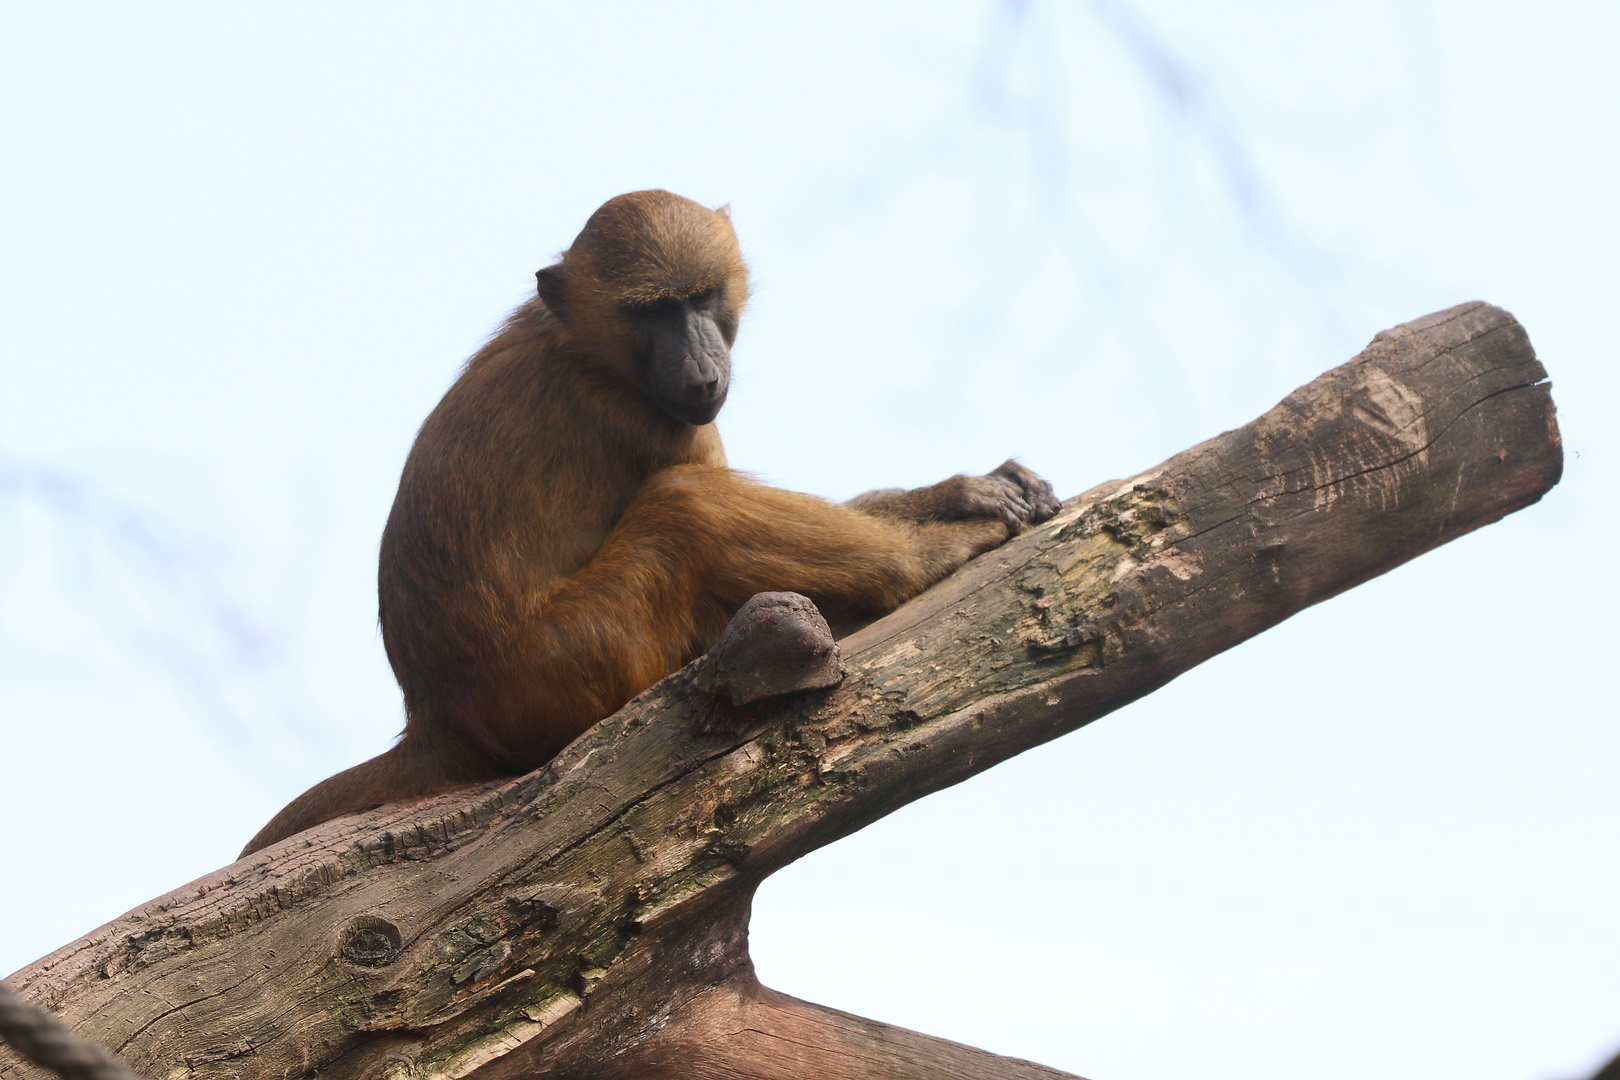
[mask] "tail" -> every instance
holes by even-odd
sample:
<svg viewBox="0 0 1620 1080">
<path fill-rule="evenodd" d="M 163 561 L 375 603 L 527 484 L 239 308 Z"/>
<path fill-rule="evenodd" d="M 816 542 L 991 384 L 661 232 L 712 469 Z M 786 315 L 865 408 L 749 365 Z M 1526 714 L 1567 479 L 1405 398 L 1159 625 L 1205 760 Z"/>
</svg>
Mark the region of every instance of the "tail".
<svg viewBox="0 0 1620 1080">
<path fill-rule="evenodd" d="M 241 858 L 328 820 L 374 808 L 383 804 L 436 794 L 469 781 L 452 779 L 420 756 L 410 752 L 404 740 L 384 753 L 318 783 L 287 805 L 249 841 L 240 854 Z"/>
</svg>

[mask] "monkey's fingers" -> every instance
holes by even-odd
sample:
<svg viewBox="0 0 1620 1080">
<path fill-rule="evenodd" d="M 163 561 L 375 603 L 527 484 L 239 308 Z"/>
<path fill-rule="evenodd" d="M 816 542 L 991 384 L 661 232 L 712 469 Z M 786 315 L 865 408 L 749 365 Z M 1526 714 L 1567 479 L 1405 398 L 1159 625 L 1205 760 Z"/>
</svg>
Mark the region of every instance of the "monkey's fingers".
<svg viewBox="0 0 1620 1080">
<path fill-rule="evenodd" d="M 1029 519 L 1032 509 L 1019 486 L 1005 477 L 992 474 L 986 476 L 964 478 L 962 517 L 986 517 L 1000 520 L 1008 529 L 1010 534 L 1016 534 Z"/>
<path fill-rule="evenodd" d="M 1030 524 L 1038 524 L 1052 518 L 1062 506 L 1049 483 L 1015 459 L 1008 459 L 990 475 L 1000 477 L 1017 485 L 1031 512 L 1026 520 Z"/>
</svg>

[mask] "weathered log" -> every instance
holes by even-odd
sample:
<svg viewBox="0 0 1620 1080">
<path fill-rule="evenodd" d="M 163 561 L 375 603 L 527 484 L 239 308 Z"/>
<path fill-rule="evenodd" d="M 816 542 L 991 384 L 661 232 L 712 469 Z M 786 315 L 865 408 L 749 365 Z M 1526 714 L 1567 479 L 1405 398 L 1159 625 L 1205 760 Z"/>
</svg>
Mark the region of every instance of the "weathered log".
<svg viewBox="0 0 1620 1080">
<path fill-rule="evenodd" d="M 843 683 L 759 701 L 721 695 L 703 660 L 653 687 L 530 776 L 326 823 L 141 907 L 16 974 L 11 984 L 158 1080 L 327 1076 L 348 1078 L 683 1077 L 1038 1077 L 1064 1074 L 795 1001 L 757 985 L 746 945 L 750 897 L 765 875 L 911 801 L 1093 720 L 1302 609 L 1535 501 L 1559 479 L 1562 458 L 1549 387 L 1524 332 L 1507 312 L 1475 302 L 1380 333 L 1359 357 L 1296 391 L 1270 412 L 1126 481 L 1107 483 L 1067 502 L 1056 519 L 977 561 L 902 609 L 842 640 Z M 0 1059 L 0 1080 L 32 1080 L 40 1073 L 8 1053 Z"/>
</svg>

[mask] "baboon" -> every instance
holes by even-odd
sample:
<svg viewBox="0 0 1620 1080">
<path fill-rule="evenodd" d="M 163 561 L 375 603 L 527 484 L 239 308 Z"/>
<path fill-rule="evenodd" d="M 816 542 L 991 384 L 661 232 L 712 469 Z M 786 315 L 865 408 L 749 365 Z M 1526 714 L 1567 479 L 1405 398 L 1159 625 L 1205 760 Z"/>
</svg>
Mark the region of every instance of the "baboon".
<svg viewBox="0 0 1620 1080">
<path fill-rule="evenodd" d="M 595 212 L 559 262 L 537 272 L 537 296 L 517 308 L 472 359 L 422 427 L 406 462 L 380 548 L 379 607 L 385 651 L 403 692 L 407 723 L 391 750 L 316 785 L 285 808 L 248 843 L 244 855 L 336 816 L 473 782 L 530 772 L 638 693 L 705 651 L 744 602 L 761 591 L 793 591 L 810 596 L 834 626 L 882 614 L 1059 507 L 1048 484 L 1014 461 L 983 477 L 957 476 L 926 489 L 873 491 L 842 506 L 764 485 L 728 468 L 713 420 L 727 397 L 732 346 L 748 293 L 748 277 L 727 209 L 716 211 L 656 189 L 615 197 Z"/>
</svg>

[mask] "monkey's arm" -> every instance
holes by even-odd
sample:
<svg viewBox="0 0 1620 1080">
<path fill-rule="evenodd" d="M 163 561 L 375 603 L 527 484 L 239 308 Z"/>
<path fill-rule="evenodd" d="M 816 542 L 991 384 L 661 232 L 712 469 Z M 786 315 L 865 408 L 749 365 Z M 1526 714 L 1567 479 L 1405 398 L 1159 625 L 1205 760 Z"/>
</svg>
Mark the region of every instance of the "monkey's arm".
<svg viewBox="0 0 1620 1080">
<path fill-rule="evenodd" d="M 1014 534 L 1029 526 L 1046 521 L 1056 513 L 1060 505 L 1049 483 L 1015 460 L 1009 460 L 988 475 L 974 477 L 958 475 L 931 486 L 910 490 L 895 488 L 872 490 L 847 501 L 843 506 L 876 517 L 919 524 L 977 517 L 994 517 L 1003 521 Z"/>
<path fill-rule="evenodd" d="M 845 501 L 839 505 L 852 509 L 860 509 L 904 495 L 908 489 L 895 487 L 870 490 Z"/>
<path fill-rule="evenodd" d="M 1021 522 L 1012 493 L 1000 482 L 971 500 L 952 492 L 978 490 L 976 477 L 945 481 L 946 497 L 904 492 L 880 512 L 832 504 L 816 497 L 764 486 L 726 468 L 686 465 L 665 470 L 648 481 L 589 567 L 577 580 L 680 583 L 732 610 L 758 591 L 797 591 L 837 610 L 867 614 L 889 610 L 1017 532 Z M 949 508 L 936 516 L 908 517 L 903 510 L 929 505 Z"/>
</svg>

